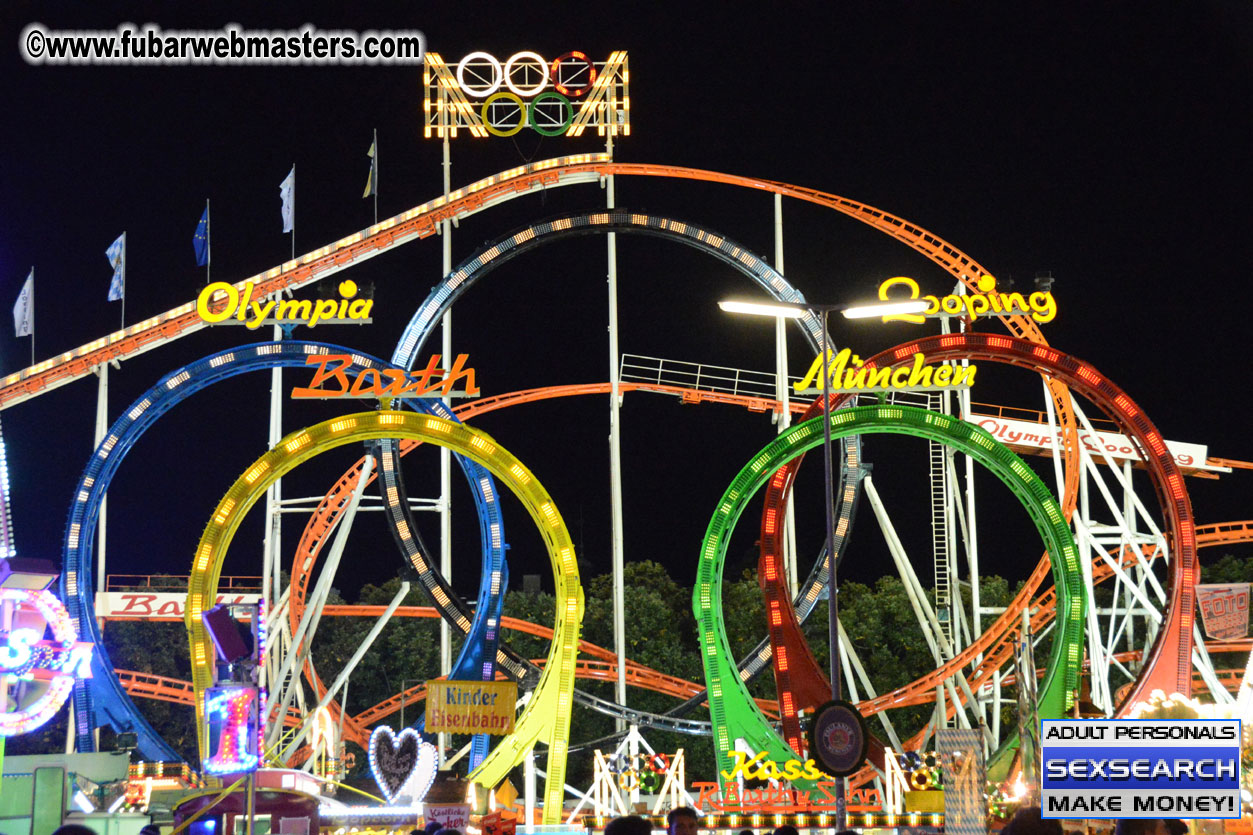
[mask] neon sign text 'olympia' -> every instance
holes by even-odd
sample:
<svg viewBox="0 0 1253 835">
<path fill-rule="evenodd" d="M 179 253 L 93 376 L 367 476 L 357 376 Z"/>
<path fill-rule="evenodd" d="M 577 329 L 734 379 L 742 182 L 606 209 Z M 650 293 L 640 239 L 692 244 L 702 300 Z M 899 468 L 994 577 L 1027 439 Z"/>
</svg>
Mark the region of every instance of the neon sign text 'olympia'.
<svg viewBox="0 0 1253 835">
<path fill-rule="evenodd" d="M 214 282 L 205 287 L 198 296 L 196 310 L 202 320 L 210 324 L 221 323 L 233 317 L 253 331 L 268 321 L 276 321 L 281 324 L 298 324 L 313 327 L 324 320 L 368 320 L 371 314 L 373 299 L 355 299 L 359 287 L 351 280 L 346 280 L 337 286 L 341 299 L 273 299 L 253 300 L 254 282 L 246 281 L 242 293 L 227 282 Z"/>
</svg>

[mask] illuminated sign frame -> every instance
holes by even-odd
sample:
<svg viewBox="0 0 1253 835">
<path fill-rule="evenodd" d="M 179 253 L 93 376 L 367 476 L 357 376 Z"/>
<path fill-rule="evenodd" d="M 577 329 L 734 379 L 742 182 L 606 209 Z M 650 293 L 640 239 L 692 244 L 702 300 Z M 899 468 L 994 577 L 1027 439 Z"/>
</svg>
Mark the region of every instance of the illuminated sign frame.
<svg viewBox="0 0 1253 835">
<path fill-rule="evenodd" d="M 630 135 L 629 71 L 626 51 L 615 51 L 603 62 L 592 61 L 586 53 L 570 50 L 550 62 L 538 53 L 527 49 L 513 54 L 504 63 L 486 51 L 473 51 L 454 64 L 445 63 L 440 53 L 426 52 L 424 67 L 424 138 L 456 138 L 460 129 L 475 137 L 512 136 L 528 127 L 544 136 L 581 136 L 587 128 L 594 127 L 600 136 Z"/>
<path fill-rule="evenodd" d="M 16 736 L 32 731 L 45 723 L 54 715 L 69 696 L 76 679 L 91 678 L 90 664 L 93 644 L 78 641 L 72 618 L 52 592 L 15 589 L 0 589 L 0 604 L 16 603 L 18 609 L 35 609 L 53 633 L 53 641 L 42 641 L 43 629 L 20 627 L 10 632 L 0 653 L 0 676 L 4 679 L 47 680 L 47 689 L 23 709 L 0 714 L 0 737 Z"/>
<path fill-rule="evenodd" d="M 467 681 L 431 680 L 426 683 L 427 690 L 425 704 L 425 728 L 428 733 L 484 733 L 492 735 L 507 735 L 514 731 L 517 683 L 512 681 Z"/>
<path fill-rule="evenodd" d="M 204 714 L 208 727 L 209 751 L 202 764 L 204 772 L 215 775 L 234 774 L 256 771 L 260 763 L 260 714 L 261 692 L 256 686 L 234 684 L 207 688 L 204 693 Z"/>
<path fill-rule="evenodd" d="M 721 786 L 713 782 L 694 782 L 692 786 L 700 792 L 696 808 L 710 808 L 718 813 L 779 815 L 784 814 L 834 812 L 836 807 L 835 778 L 823 772 L 812 759 L 801 761 L 793 757 L 781 763 L 772 759 L 766 750 L 750 757 L 747 752 L 734 750 L 729 752 L 733 760 L 732 769 L 719 772 L 725 782 Z M 871 787 L 852 789 L 847 798 L 849 811 L 877 811 L 883 807 L 878 789 Z M 790 781 L 800 780 L 811 781 L 817 791 L 791 789 L 781 785 L 754 790 L 740 787 L 738 778 L 747 780 Z"/>
<path fill-rule="evenodd" d="M 438 753 L 435 746 L 423 740 L 414 728 L 405 728 L 397 735 L 389 726 L 379 725 L 371 733 L 368 752 L 371 773 L 388 803 L 393 805 L 402 794 L 411 796 L 414 802 L 420 802 L 427 794 L 438 771 Z M 412 763 L 396 762 L 395 758 L 409 745 L 413 747 Z"/>
</svg>

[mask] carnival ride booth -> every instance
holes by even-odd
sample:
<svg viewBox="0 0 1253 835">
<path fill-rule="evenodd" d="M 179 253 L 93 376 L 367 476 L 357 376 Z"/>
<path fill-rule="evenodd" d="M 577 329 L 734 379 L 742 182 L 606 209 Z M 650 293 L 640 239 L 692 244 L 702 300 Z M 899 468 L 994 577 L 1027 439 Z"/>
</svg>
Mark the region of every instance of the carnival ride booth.
<svg viewBox="0 0 1253 835">
<path fill-rule="evenodd" d="M 254 834 L 310 835 L 319 831 L 319 795 L 316 781 L 301 772 L 284 769 L 260 769 L 255 774 L 255 790 L 253 800 Z M 211 789 L 186 797 L 173 808 L 174 825 L 177 829 L 190 821 L 185 831 L 190 835 L 240 835 L 248 832 L 249 791 L 244 781 L 224 789 Z"/>
</svg>

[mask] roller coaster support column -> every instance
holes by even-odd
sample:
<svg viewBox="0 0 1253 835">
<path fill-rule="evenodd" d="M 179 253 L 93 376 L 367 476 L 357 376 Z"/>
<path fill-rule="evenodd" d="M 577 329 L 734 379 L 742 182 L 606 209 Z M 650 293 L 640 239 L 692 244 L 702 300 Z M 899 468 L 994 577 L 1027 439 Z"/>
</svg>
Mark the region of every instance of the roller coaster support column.
<svg viewBox="0 0 1253 835">
<path fill-rule="evenodd" d="M 440 500 L 439 507 L 440 529 L 440 567 L 444 578 L 451 584 L 452 579 L 451 508 L 451 451 L 446 447 L 440 447 Z M 446 619 L 440 619 L 440 671 L 446 675 L 452 667 L 452 650 L 450 624 Z M 441 225 L 442 245 L 442 277 L 446 277 L 452 270 L 452 220 L 445 220 Z M 443 131 L 443 175 L 444 195 L 447 202 L 451 189 L 451 165 L 449 131 Z M 442 316 L 442 353 L 446 363 L 452 358 L 452 327 L 451 308 Z M 445 763 L 445 734 L 441 733 L 437 736 L 438 760 L 441 766 Z M 451 399 L 446 397 L 442 400 L 445 406 L 451 410 Z"/>
<path fill-rule="evenodd" d="M 981 584 L 978 555 L 978 543 L 974 475 L 975 462 L 971 456 L 963 455 L 965 467 L 965 481 L 964 490 L 966 529 L 965 534 L 966 551 L 971 587 L 971 599 L 972 639 L 983 634 L 981 604 Z M 971 412 L 970 389 L 962 389 L 959 393 L 960 417 L 969 421 Z M 965 320 L 960 320 L 960 332 L 965 332 L 967 328 Z M 960 364 L 967 368 L 970 364 L 969 360 L 963 359 Z M 982 654 L 977 659 L 982 662 Z"/>
<path fill-rule="evenodd" d="M 776 381 L 775 398 L 781 408 L 773 415 L 780 434 L 791 426 L 791 411 L 789 407 L 790 392 L 787 359 L 786 324 L 783 318 L 775 318 Z M 798 597 L 799 570 L 796 558 L 796 522 L 793 495 L 789 490 L 784 516 L 783 557 L 784 572 L 787 579 L 790 600 Z M 775 193 L 774 198 L 774 226 L 775 238 L 774 267 L 780 274 L 784 274 L 782 195 Z"/>
<path fill-rule="evenodd" d="M 308 713 L 295 737 L 288 743 L 278 759 L 283 762 L 288 761 L 304 740 L 313 727 L 312 717 L 328 704 L 346 683 L 357 665 L 376 639 L 410 591 L 410 582 L 402 581 L 398 590 L 387 608 L 379 618 L 331 685 L 327 688 L 323 697 L 316 707 Z"/>
<path fill-rule="evenodd" d="M 833 311 L 841 311 L 846 318 L 864 318 L 894 312 L 909 312 L 917 303 L 909 302 L 863 307 L 853 304 L 824 305 L 801 302 L 767 304 L 736 302 L 721 302 L 719 306 L 728 311 L 771 316 L 797 318 L 805 314 L 818 314 L 820 321 L 820 354 L 822 361 L 824 500 L 826 536 L 825 545 L 829 563 L 828 582 L 830 680 L 833 700 L 843 699 L 839 639 L 837 561 L 835 557 L 834 482 L 831 448 L 830 404 L 830 354 L 827 315 Z M 834 784 L 836 801 L 834 829 L 845 829 L 847 816 L 843 777 L 837 777 Z"/>
<path fill-rule="evenodd" d="M 93 448 L 98 447 L 109 429 L 108 410 L 108 380 L 109 362 L 104 362 L 96 367 L 98 382 L 95 431 Z M 96 577 L 96 595 L 100 595 L 105 591 L 106 577 L 106 528 L 107 494 L 101 498 L 99 508 Z M 74 739 L 72 732 L 73 722 L 68 723 L 71 730 L 67 732 L 67 740 L 66 753 L 73 753 Z M 99 748 L 99 728 L 93 730 L 94 750 Z"/>
<path fill-rule="evenodd" d="M 624 544 L 621 477 L 620 433 L 620 405 L 621 401 L 618 338 L 617 301 L 616 236 L 610 232 L 607 236 L 607 259 L 610 396 L 610 448 L 611 526 L 615 655 L 617 659 L 617 674 L 615 701 L 621 706 L 626 706 L 626 662 L 624 611 Z M 607 208 L 614 209 L 616 200 L 614 176 L 610 175 L 605 178 Z M 631 755 L 638 754 L 637 736 L 638 728 L 633 724 L 629 730 L 632 742 Z M 607 131 L 606 151 L 612 159 L 613 147 L 613 131 Z M 627 729 L 625 720 L 618 718 L 615 723 L 619 732 Z M 632 801 L 638 800 L 638 788 L 632 792 Z"/>
<path fill-rule="evenodd" d="M 95 433 L 93 443 L 93 449 L 99 446 L 108 431 L 108 362 L 97 365 L 98 387 L 96 409 Z M 106 533 L 107 494 L 100 501 L 98 528 L 96 592 L 98 596 L 105 591 Z"/>
<path fill-rule="evenodd" d="M 263 554 L 263 573 L 262 596 L 272 619 L 281 617 L 278 604 L 282 593 L 281 582 L 281 503 L 282 499 L 281 480 L 277 480 L 267 492 Z M 271 371 L 270 412 L 267 447 L 273 448 L 283 436 L 282 427 L 282 368 L 276 365 Z M 267 648 L 268 658 L 262 660 L 261 687 L 278 688 L 285 686 L 285 682 L 275 679 L 280 656 L 281 640 L 270 641 L 271 646 Z M 273 328 L 273 342 L 281 342 L 284 336 L 282 327 L 276 324 Z M 276 300 L 281 300 L 282 290 L 275 293 Z M 298 668 L 293 675 L 299 677 Z"/>
<path fill-rule="evenodd" d="M 823 367 L 822 381 L 823 417 L 824 510 L 826 528 L 825 549 L 829 563 L 829 634 L 830 678 L 833 700 L 843 699 L 843 691 L 840 660 L 837 565 L 834 530 L 834 494 L 830 418 L 830 371 L 828 365 L 830 354 L 827 321 L 828 307 L 820 309 Z M 836 799 L 834 827 L 837 831 L 845 829 L 847 817 L 844 778 L 836 777 L 834 786 Z"/>
</svg>

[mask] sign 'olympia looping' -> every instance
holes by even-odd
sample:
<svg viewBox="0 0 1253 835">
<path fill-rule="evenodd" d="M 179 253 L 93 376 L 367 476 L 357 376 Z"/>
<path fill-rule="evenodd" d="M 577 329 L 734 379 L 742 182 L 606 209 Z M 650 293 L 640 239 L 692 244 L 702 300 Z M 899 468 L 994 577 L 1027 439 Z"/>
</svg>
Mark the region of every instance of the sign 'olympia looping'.
<svg viewBox="0 0 1253 835">
<path fill-rule="evenodd" d="M 433 416 L 393 411 L 375 411 L 345 415 L 289 434 L 253 463 L 228 491 L 215 510 L 195 552 L 186 608 L 198 724 L 203 728 L 203 692 L 212 684 L 214 651 L 200 615 L 216 598 L 225 555 L 243 517 L 274 482 L 303 462 L 333 448 L 366 441 L 386 439 L 417 440 L 447 448 L 484 466 L 518 497 L 534 521 L 546 545 L 554 571 L 556 602 L 553 640 L 541 678 L 511 735 L 503 738 L 468 779 L 492 788 L 501 782 L 538 741 L 549 746 L 543 823 L 560 823 L 578 645 L 584 602 L 572 540 L 551 496 L 521 462 L 483 431 Z M 207 741 L 201 733 L 200 750 L 203 757 Z"/>
<path fill-rule="evenodd" d="M 1020 500 L 1045 543 L 1050 558 L 1057 597 L 1057 626 L 1040 694 L 1040 717 L 1061 717 L 1073 706 L 1081 670 L 1083 625 L 1086 604 L 1078 553 L 1063 513 L 1047 487 L 1022 459 L 978 426 L 943 414 L 905 406 L 883 405 L 840 410 L 830 416 L 832 439 L 858 434 L 883 433 L 911 435 L 943 443 L 975 459 L 999 478 Z M 755 751 L 769 751 L 773 760 L 793 756 L 788 746 L 757 707 L 736 671 L 722 613 L 722 577 L 727 546 L 734 527 L 751 498 L 781 466 L 824 442 L 821 415 L 793 427 L 764 448 L 732 481 L 711 519 L 702 548 L 693 600 L 706 679 L 718 769 L 730 771 L 734 764 L 731 754 L 736 738 L 743 738 Z M 813 781 L 797 780 L 795 785 L 806 786 Z"/>
</svg>

